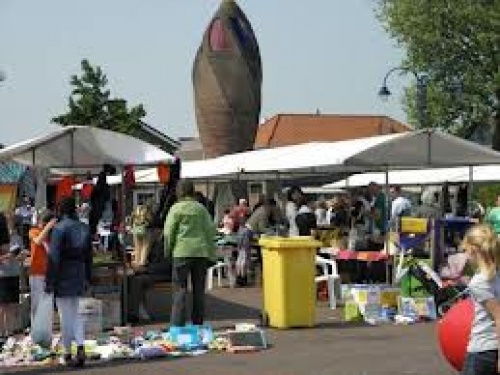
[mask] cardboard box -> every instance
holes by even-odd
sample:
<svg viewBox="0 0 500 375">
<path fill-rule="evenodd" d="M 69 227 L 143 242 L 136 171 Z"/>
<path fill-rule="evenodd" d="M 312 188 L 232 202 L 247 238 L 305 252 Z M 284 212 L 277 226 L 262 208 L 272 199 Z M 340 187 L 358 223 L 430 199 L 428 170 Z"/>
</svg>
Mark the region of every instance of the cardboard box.
<svg viewBox="0 0 500 375">
<path fill-rule="evenodd" d="M 347 321 L 355 321 L 359 319 L 358 314 L 353 306 L 354 304 L 361 317 L 366 320 L 375 321 L 382 320 L 387 322 L 387 317 L 385 311 L 392 309 L 394 310 L 398 308 L 398 299 L 400 295 L 400 290 L 387 285 L 374 285 L 356 284 L 344 289 L 343 292 L 346 303 L 346 309 L 345 316 Z M 349 304 L 349 311 L 346 310 Z"/>
<path fill-rule="evenodd" d="M 357 302 L 350 300 L 352 301 L 347 301 L 345 302 L 344 311 L 344 317 L 345 321 L 350 322 L 358 322 L 363 321 L 363 315 L 362 315 Z"/>
<path fill-rule="evenodd" d="M 399 302 L 398 310 L 400 315 L 414 318 L 437 319 L 437 314 L 435 302 L 434 297 L 400 297 Z"/>
<path fill-rule="evenodd" d="M 389 287 L 385 288 L 382 288 L 380 292 L 380 304 L 383 306 L 388 307 L 392 307 L 397 308 L 398 306 L 398 300 L 401 295 L 401 292 L 399 288 L 394 288 Z"/>
<path fill-rule="evenodd" d="M 364 285 L 360 284 L 358 285 L 353 285 L 347 290 L 343 291 L 344 298 L 347 298 L 351 297 L 361 305 L 369 303 L 377 303 L 383 306 L 392 307 L 398 307 L 398 299 L 401 294 L 400 289 L 384 285 Z"/>
</svg>

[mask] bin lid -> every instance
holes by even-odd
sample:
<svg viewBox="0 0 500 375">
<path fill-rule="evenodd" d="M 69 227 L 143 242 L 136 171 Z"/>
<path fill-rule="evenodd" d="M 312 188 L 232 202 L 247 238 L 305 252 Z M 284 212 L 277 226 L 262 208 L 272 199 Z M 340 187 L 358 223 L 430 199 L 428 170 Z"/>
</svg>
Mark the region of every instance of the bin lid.
<svg viewBox="0 0 500 375">
<path fill-rule="evenodd" d="M 310 236 L 294 236 L 290 237 L 270 236 L 266 236 L 259 239 L 259 245 L 265 248 L 269 248 L 274 249 L 278 248 L 282 249 L 287 248 L 293 249 L 302 248 L 318 248 L 323 246 L 322 242 L 316 240 Z"/>
</svg>

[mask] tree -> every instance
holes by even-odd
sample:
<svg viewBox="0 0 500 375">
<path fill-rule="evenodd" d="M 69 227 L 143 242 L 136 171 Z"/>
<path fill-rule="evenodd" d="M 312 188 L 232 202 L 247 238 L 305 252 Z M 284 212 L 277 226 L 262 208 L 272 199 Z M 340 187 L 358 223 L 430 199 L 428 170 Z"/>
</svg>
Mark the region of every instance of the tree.
<svg viewBox="0 0 500 375">
<path fill-rule="evenodd" d="M 85 59 L 81 61 L 82 76 L 72 75 L 70 83 L 73 88 L 69 101 L 69 112 L 55 117 L 51 121 L 63 126 L 74 125 L 88 125 L 112 130 L 133 135 L 135 131 L 140 125 L 142 119 L 146 114 L 144 107 L 140 104 L 130 109 L 127 108 L 127 102 L 123 99 L 110 98 L 110 91 L 106 88 L 108 83 L 107 77 L 98 66 L 93 66 Z"/>
<path fill-rule="evenodd" d="M 489 127 L 493 134 L 493 148 L 500 151 L 500 0 L 378 0 L 377 13 L 384 26 L 399 45 L 406 49 L 407 56 L 402 65 L 414 71 L 427 74 L 429 78 L 428 93 L 428 122 L 434 127 L 442 128 L 460 136 L 467 138 L 480 128 Z M 407 90 L 405 98 L 406 110 L 411 121 L 416 122 L 416 89 L 414 85 Z"/>
</svg>

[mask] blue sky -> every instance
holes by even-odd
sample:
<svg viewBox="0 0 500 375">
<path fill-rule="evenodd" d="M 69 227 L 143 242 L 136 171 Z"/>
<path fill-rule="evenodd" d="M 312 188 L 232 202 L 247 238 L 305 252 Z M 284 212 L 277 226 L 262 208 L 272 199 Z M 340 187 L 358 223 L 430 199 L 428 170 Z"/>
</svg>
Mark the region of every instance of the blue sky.
<svg viewBox="0 0 500 375">
<path fill-rule="evenodd" d="M 10 143 L 43 133 L 54 126 L 50 124 L 50 118 L 66 110 L 70 76 L 80 71 L 80 62 L 83 57 L 101 66 L 107 75 L 112 94 L 126 99 L 132 104 L 143 103 L 148 111 L 147 122 L 173 137 L 197 135 L 191 80 L 192 61 L 204 31 L 221 0 L 0 0 L 0 67 L 7 75 L 7 80 L 0 84 L 0 125 L 3 130 L 0 143 Z M 248 16 L 260 43 L 264 73 L 262 118 L 268 118 L 277 113 L 313 113 L 318 108 L 324 113 L 361 114 L 384 114 L 405 121 L 400 98 L 408 78 L 392 76 L 389 86 L 395 95 L 386 103 L 380 101 L 376 95 L 384 75 L 390 68 L 399 64 L 404 54 L 382 29 L 374 14 L 375 0 L 322 0 L 300 1 L 278 0 L 238 0 L 239 4 Z"/>
</svg>

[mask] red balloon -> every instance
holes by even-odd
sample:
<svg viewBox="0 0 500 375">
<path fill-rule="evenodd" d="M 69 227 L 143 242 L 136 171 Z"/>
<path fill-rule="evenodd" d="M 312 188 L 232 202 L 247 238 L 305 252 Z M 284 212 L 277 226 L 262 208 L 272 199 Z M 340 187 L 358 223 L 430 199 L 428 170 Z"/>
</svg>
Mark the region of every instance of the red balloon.
<svg viewBox="0 0 500 375">
<path fill-rule="evenodd" d="M 457 302 L 447 311 L 437 324 L 438 338 L 439 344 L 443 355 L 452 367 L 458 371 L 462 370 L 467 351 L 467 347 L 471 331 L 474 314 L 474 305 L 472 299 L 466 299 Z"/>
</svg>

